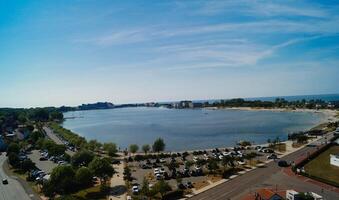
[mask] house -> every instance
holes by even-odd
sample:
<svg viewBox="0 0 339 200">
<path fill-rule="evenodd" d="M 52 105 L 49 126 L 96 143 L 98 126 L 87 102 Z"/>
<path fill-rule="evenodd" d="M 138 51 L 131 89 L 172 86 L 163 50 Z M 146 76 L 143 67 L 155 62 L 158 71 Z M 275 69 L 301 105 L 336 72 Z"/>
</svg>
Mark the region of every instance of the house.
<svg viewBox="0 0 339 200">
<path fill-rule="evenodd" d="M 335 166 L 339 167 L 339 155 L 338 154 L 336 155 L 331 154 L 330 157 L 330 164 Z"/>
<path fill-rule="evenodd" d="M 27 131 L 23 131 L 15 130 L 14 133 L 16 136 L 18 140 L 23 140 L 27 138 L 28 136 L 28 132 Z"/>
<path fill-rule="evenodd" d="M 193 108 L 193 102 L 191 101 L 181 101 L 180 104 L 181 108 Z"/>
</svg>

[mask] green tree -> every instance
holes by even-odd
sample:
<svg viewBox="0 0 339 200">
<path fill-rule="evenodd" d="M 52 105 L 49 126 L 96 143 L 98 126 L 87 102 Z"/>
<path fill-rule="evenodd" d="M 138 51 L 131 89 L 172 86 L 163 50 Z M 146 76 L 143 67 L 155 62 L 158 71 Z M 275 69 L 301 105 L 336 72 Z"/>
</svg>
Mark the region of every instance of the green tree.
<svg viewBox="0 0 339 200">
<path fill-rule="evenodd" d="M 109 142 L 111 143 L 104 143 L 103 148 L 106 152 L 107 150 L 108 155 L 112 157 L 116 156 L 117 151 L 117 147 L 116 144 Z"/>
<path fill-rule="evenodd" d="M 154 184 L 153 190 L 158 193 L 160 194 L 162 200 L 166 192 L 171 191 L 171 188 L 168 183 L 163 180 L 158 181 L 155 185 Z"/>
<path fill-rule="evenodd" d="M 161 138 L 157 138 L 159 139 L 156 139 L 152 147 L 153 151 L 156 152 L 164 151 L 165 147 L 165 144 L 163 139 Z"/>
<path fill-rule="evenodd" d="M 150 191 L 149 184 L 148 180 L 144 177 L 141 190 L 141 193 L 147 197 L 151 196 L 150 195 Z"/>
<path fill-rule="evenodd" d="M 150 145 L 146 144 L 142 146 L 142 149 L 145 154 L 147 154 L 150 150 Z"/>
<path fill-rule="evenodd" d="M 72 167 L 68 165 L 64 165 L 66 166 L 58 166 L 54 168 L 51 174 L 50 181 L 50 182 L 56 193 L 61 194 L 69 194 L 75 190 L 75 186 L 74 188 L 75 182 L 75 173 Z"/>
<path fill-rule="evenodd" d="M 24 172 L 25 172 L 29 171 L 35 168 L 35 163 L 33 162 L 31 161 L 33 160 L 27 159 L 23 161 L 22 160 L 21 167 Z"/>
<path fill-rule="evenodd" d="M 219 169 L 218 162 L 214 159 L 210 159 L 208 162 L 207 167 L 210 172 L 210 173 L 214 173 L 215 171 L 215 170 Z"/>
<path fill-rule="evenodd" d="M 88 166 L 89 163 L 93 160 L 94 156 L 95 155 L 91 152 L 86 150 L 81 150 L 74 154 L 72 158 L 71 157 L 71 162 L 73 166 L 77 167 L 82 166 Z"/>
<path fill-rule="evenodd" d="M 228 165 L 229 166 L 234 167 L 234 158 L 230 156 L 224 156 L 222 160 L 222 163 L 225 169 Z"/>
<path fill-rule="evenodd" d="M 133 154 L 137 152 L 139 150 L 139 146 L 136 144 L 131 144 L 129 147 L 129 151 Z"/>
<path fill-rule="evenodd" d="M 13 142 L 9 144 L 7 151 L 8 154 L 11 153 L 19 154 L 20 150 L 20 146 L 16 143 Z"/>
<path fill-rule="evenodd" d="M 92 173 L 87 167 L 83 167 L 79 168 L 76 172 L 75 177 L 76 181 L 78 184 L 78 185 L 86 187 L 87 186 L 91 185 L 92 183 L 93 174 Z"/>
<path fill-rule="evenodd" d="M 54 186 L 51 182 L 52 181 L 48 181 L 43 183 L 42 191 L 45 196 L 51 198 L 49 199 L 53 199 L 56 194 L 56 190 Z"/>
<path fill-rule="evenodd" d="M 87 148 L 92 151 L 96 151 L 99 150 L 102 145 L 101 143 L 96 140 L 90 140 L 87 144 Z"/>
<path fill-rule="evenodd" d="M 32 132 L 29 136 L 29 140 L 34 144 L 39 140 L 37 139 L 44 138 L 44 134 L 42 132 L 38 131 L 36 131 Z"/>
<path fill-rule="evenodd" d="M 20 163 L 19 157 L 18 154 L 14 153 L 15 152 L 10 152 L 8 155 L 9 164 L 14 167 L 16 168 L 19 167 Z"/>
<path fill-rule="evenodd" d="M 103 159 L 96 157 L 89 163 L 89 168 L 94 175 L 100 178 L 100 181 L 102 185 L 105 185 L 108 179 L 115 173 L 114 169 L 108 161 L 107 159 Z"/>
<path fill-rule="evenodd" d="M 62 113 L 63 112 L 56 111 L 54 111 L 50 113 L 50 119 L 53 120 L 59 120 L 59 121 L 63 120 L 63 116 L 64 117 Z"/>
<path fill-rule="evenodd" d="M 48 151 L 49 155 L 54 156 L 59 156 L 65 154 L 66 148 L 66 146 L 62 144 L 55 144 L 49 148 Z"/>
</svg>

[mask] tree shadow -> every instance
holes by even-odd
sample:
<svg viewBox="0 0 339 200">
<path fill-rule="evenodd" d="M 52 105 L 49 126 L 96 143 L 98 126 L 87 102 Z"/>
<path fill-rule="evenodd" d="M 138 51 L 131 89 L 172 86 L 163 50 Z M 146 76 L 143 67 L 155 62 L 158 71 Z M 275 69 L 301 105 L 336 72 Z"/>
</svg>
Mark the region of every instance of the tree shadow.
<svg viewBox="0 0 339 200">
<path fill-rule="evenodd" d="M 127 191 L 127 189 L 125 185 L 119 185 L 112 187 L 110 190 L 110 194 L 114 196 L 119 196 L 123 194 Z"/>
</svg>

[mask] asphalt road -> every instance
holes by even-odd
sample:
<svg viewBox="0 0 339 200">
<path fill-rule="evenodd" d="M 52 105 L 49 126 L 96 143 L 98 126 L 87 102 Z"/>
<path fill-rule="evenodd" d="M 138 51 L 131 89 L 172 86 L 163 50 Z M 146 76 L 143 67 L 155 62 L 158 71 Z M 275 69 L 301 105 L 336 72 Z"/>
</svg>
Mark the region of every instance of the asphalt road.
<svg viewBox="0 0 339 200">
<path fill-rule="evenodd" d="M 339 194 L 333 191 L 329 191 L 325 190 L 320 186 L 300 180 L 294 177 L 291 177 L 282 172 L 282 168 L 279 167 L 276 162 L 269 162 L 265 168 L 258 168 L 256 169 L 229 181 L 221 184 L 211 189 L 199 194 L 192 197 L 191 200 L 216 200 L 241 199 L 242 197 L 250 192 L 254 192 L 256 189 L 266 187 L 273 188 L 278 187 L 282 189 L 294 189 L 298 191 L 312 191 L 317 193 L 321 195 L 326 199 L 339 199 Z M 288 161 L 294 161 L 302 156 L 306 156 L 308 152 L 317 147 L 305 147 L 295 152 L 285 156 L 281 159 Z M 318 144 L 325 141 L 325 138 L 323 138 L 318 141 L 313 143 Z M 332 134 L 327 136 L 328 139 L 332 137 Z"/>
<path fill-rule="evenodd" d="M 20 183 L 16 180 L 6 175 L 3 169 L 3 165 L 6 159 L 6 157 L 3 153 L 1 156 L 0 154 L 0 177 L 1 181 L 0 184 L 0 200 L 31 200 L 33 199 L 33 195 L 28 195 Z M 2 184 L 2 179 L 4 179 L 5 177 L 8 181 L 8 184 L 6 185 Z"/>
<path fill-rule="evenodd" d="M 51 128 L 45 126 L 44 128 L 43 126 L 44 131 L 46 132 L 47 136 L 57 144 L 64 144 L 55 134 Z M 67 149 L 66 152 L 68 154 L 71 156 L 72 156 L 76 153 Z"/>
</svg>

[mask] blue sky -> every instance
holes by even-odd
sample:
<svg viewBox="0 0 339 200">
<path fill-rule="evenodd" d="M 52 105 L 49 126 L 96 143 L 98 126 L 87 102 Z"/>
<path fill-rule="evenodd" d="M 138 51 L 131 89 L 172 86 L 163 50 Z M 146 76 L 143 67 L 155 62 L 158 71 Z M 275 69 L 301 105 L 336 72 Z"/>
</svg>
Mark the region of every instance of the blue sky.
<svg viewBox="0 0 339 200">
<path fill-rule="evenodd" d="M 212 1 L 187 0 L 183 1 L 149 0 L 142 1 L 114 0 L 73 1 L 69 0 L 47 1 L 10 1 L 0 0 L 0 107 L 18 107 L 76 105 L 89 102 L 104 101 L 119 103 L 178 100 L 183 99 L 199 99 L 314 94 L 339 93 L 339 4 L 334 1 L 254 1 L 250 0 L 224 1 L 220 0 Z"/>
</svg>

